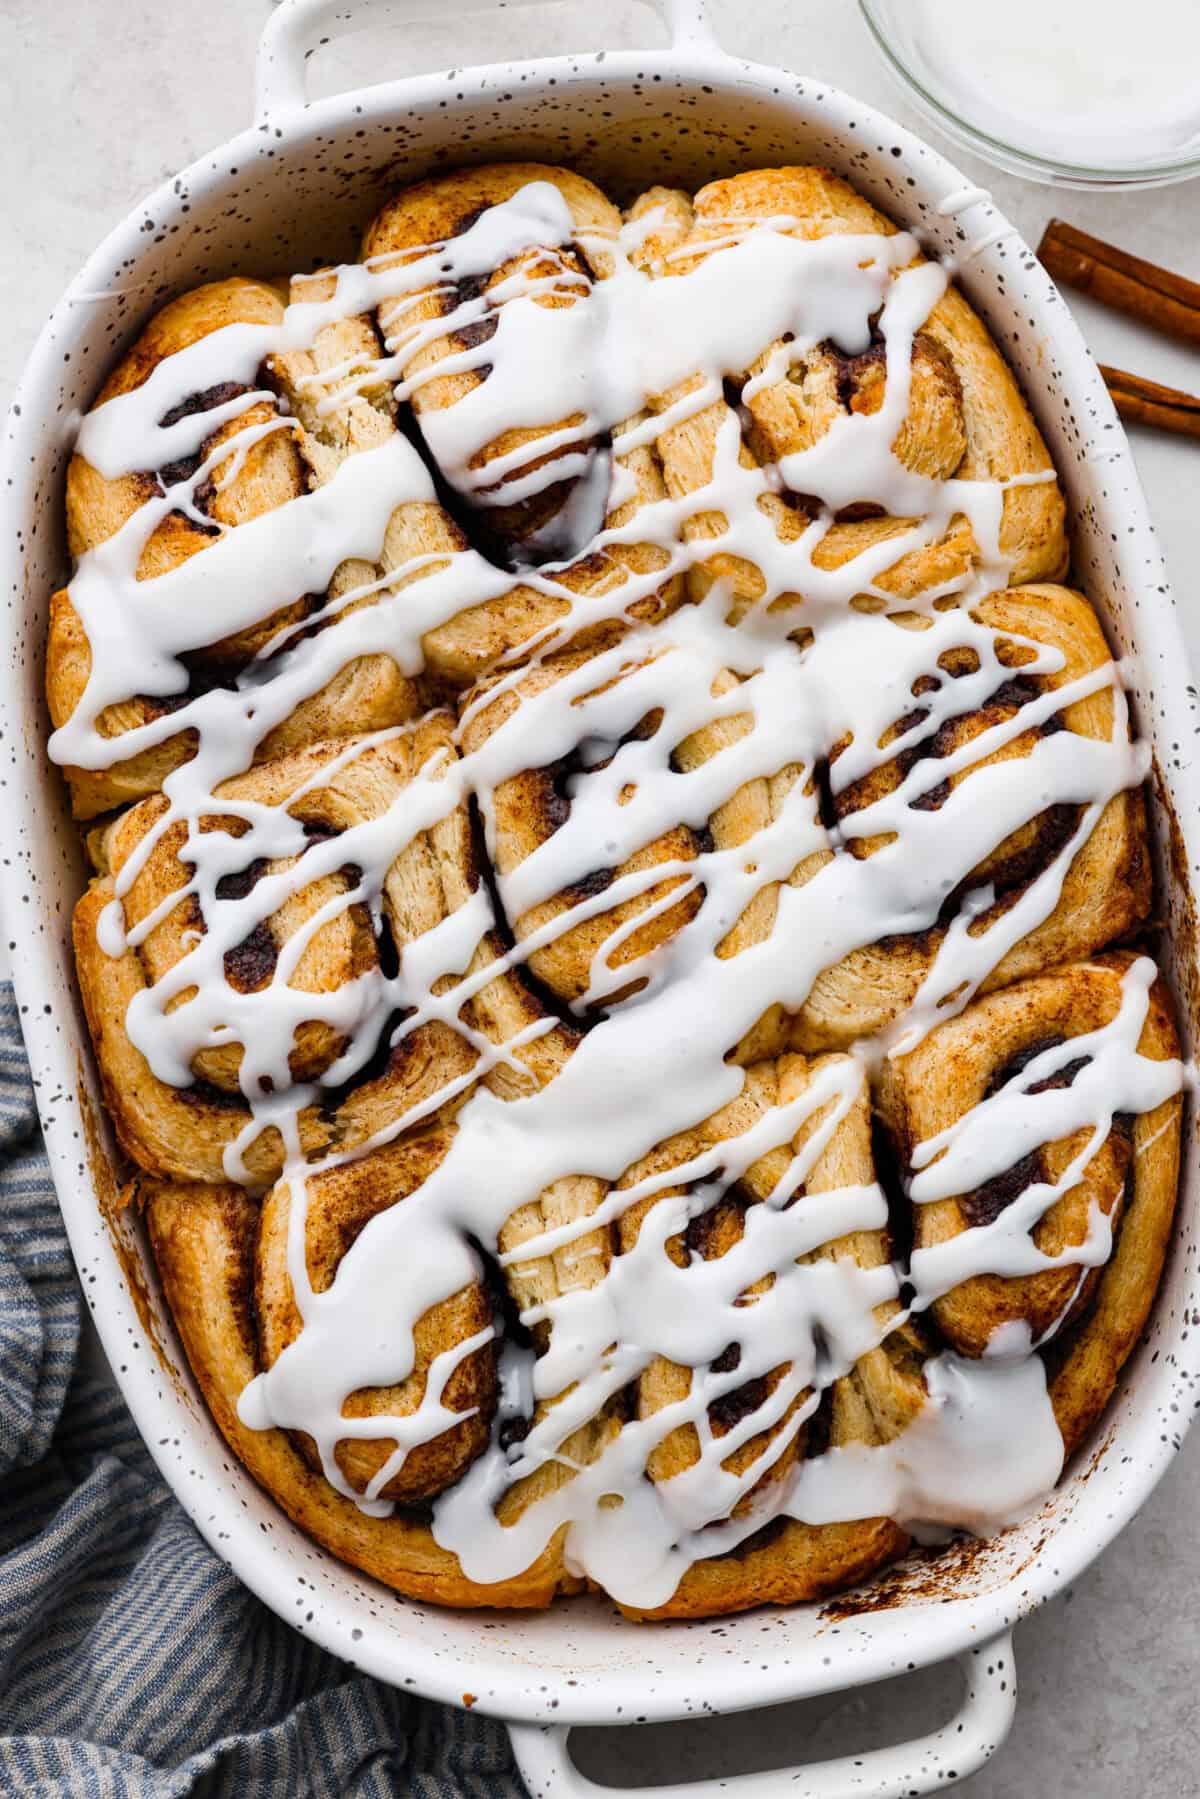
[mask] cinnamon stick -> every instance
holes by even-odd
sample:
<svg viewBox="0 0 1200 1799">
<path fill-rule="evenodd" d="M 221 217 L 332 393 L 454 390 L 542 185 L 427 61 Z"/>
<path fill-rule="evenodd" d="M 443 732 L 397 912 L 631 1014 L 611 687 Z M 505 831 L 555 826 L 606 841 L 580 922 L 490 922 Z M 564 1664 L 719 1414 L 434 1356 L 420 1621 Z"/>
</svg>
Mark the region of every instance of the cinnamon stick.
<svg viewBox="0 0 1200 1799">
<path fill-rule="evenodd" d="M 1055 218 L 1046 227 L 1037 253 L 1051 277 L 1185 342 L 1200 345 L 1200 284 L 1122 250 Z"/>
<path fill-rule="evenodd" d="M 1102 375 L 1119 413 L 1126 421 L 1155 426 L 1173 433 L 1200 440 L 1200 398 L 1116 368 L 1100 365 Z"/>
</svg>

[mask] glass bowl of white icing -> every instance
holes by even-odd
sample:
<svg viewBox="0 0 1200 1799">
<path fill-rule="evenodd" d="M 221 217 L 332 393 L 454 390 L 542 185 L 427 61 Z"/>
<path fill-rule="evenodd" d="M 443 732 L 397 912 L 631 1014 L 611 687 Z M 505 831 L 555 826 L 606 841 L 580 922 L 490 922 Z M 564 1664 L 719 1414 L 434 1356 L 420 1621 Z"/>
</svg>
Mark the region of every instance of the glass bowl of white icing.
<svg viewBox="0 0 1200 1799">
<path fill-rule="evenodd" d="M 1008 0 L 1000 7 L 978 0 L 858 0 L 865 20 L 889 66 L 921 110 L 952 139 L 1003 169 L 1036 180 L 1074 187 L 1149 187 L 1200 175 L 1200 0 L 1042 0 Z"/>
</svg>

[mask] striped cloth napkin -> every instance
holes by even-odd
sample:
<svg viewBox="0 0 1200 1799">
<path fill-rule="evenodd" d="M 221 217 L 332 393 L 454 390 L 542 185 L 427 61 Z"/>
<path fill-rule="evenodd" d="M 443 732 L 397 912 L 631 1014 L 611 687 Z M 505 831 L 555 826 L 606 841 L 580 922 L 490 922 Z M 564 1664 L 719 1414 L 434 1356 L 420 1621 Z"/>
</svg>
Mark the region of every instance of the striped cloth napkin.
<svg viewBox="0 0 1200 1799">
<path fill-rule="evenodd" d="M 348 1668 L 290 1630 L 255 1600 L 201 1539 L 158 1475 L 115 1388 L 78 1365 L 83 1303 L 50 1178 L 11 986 L 0 986 L 0 1794 L 29 1799 L 200 1799 L 387 1799 L 399 1793 L 425 1799 L 522 1799 L 503 1725 L 395 1691 Z"/>
</svg>

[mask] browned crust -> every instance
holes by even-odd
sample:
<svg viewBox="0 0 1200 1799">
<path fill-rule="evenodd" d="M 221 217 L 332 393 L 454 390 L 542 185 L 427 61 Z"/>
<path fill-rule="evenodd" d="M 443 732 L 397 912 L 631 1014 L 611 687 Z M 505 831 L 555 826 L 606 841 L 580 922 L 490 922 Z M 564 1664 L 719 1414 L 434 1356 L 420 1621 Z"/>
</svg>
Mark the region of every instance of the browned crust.
<svg viewBox="0 0 1200 1799">
<path fill-rule="evenodd" d="M 689 1567 L 671 1599 L 659 1608 L 639 1609 L 622 1605 L 619 1609 L 630 1619 L 648 1621 L 728 1615 L 765 1606 L 790 1605 L 824 1598 L 865 1579 L 905 1553 L 910 1540 L 900 1528 L 885 1518 L 845 1524 L 812 1526 L 790 1521 L 764 1533 L 761 1543 L 751 1539 L 737 1552 Z"/>
</svg>

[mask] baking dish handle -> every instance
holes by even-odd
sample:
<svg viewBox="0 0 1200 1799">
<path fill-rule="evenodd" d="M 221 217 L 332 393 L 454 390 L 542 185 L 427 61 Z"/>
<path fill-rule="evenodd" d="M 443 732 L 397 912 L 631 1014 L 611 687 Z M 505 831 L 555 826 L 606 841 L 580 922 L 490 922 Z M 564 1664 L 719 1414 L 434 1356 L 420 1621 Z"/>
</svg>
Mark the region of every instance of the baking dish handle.
<svg viewBox="0 0 1200 1799">
<path fill-rule="evenodd" d="M 255 70 L 256 123 L 277 122 L 305 105 L 307 62 L 315 50 L 343 33 L 382 23 L 406 24 L 436 12 L 479 17 L 500 10 L 494 0 L 433 0 L 280 0 L 261 35 Z M 683 48 L 717 49 L 705 17 L 706 0 L 650 0 L 667 24 L 674 53 Z M 509 8 L 536 3 L 540 0 L 501 0 Z"/>
<path fill-rule="evenodd" d="M 514 1756 L 532 1799 L 611 1799 L 617 1792 L 641 1794 L 646 1799 L 701 1799 L 718 1789 L 723 1799 L 777 1799 L 784 1787 L 799 1799 L 908 1799 L 942 1789 L 978 1770 L 1002 1743 L 1010 1727 L 1017 1702 L 1011 1631 L 958 1657 L 967 1686 L 958 1713 L 938 1731 L 907 1743 L 818 1763 L 727 1778 L 661 1786 L 616 1789 L 593 1782 L 576 1768 L 567 1751 L 568 1727 L 509 1724 Z"/>
</svg>

